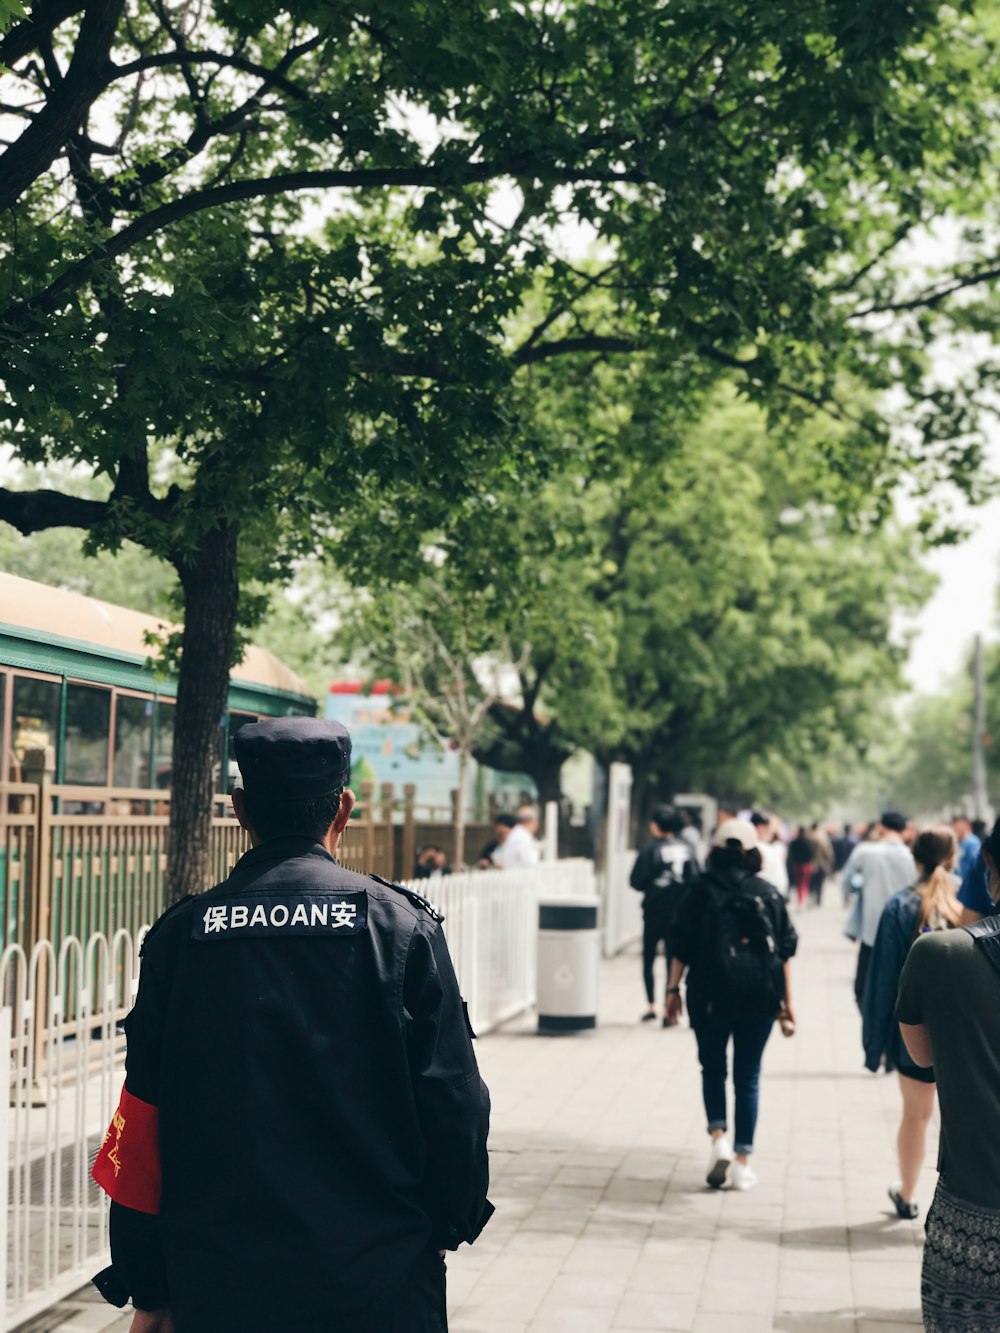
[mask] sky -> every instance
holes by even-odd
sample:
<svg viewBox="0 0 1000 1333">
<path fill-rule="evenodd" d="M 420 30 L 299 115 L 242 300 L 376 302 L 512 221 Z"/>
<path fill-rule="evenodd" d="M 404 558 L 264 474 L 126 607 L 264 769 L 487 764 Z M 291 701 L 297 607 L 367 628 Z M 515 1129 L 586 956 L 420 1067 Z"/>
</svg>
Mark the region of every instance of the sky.
<svg viewBox="0 0 1000 1333">
<path fill-rule="evenodd" d="M 965 667 L 974 637 L 980 633 L 988 643 L 1000 633 L 998 586 L 1000 582 L 1000 495 L 978 508 L 956 505 L 948 516 L 962 523 L 970 534 L 964 543 L 930 552 L 924 562 L 939 580 L 934 595 L 908 627 L 902 620 L 899 628 L 914 631 L 906 679 L 917 693 L 934 693 Z M 951 350 L 938 364 L 943 380 L 967 370 L 972 359 L 986 354 L 987 349 L 972 339 Z M 982 426 L 985 438 L 984 463 L 989 472 L 1000 478 L 1000 419 L 984 416 Z M 897 512 L 905 522 L 914 519 L 916 507 L 903 498 L 897 501 Z"/>
<path fill-rule="evenodd" d="M 996 637 L 998 572 L 1000 568 L 1000 501 L 999 497 L 977 510 L 972 517 L 974 530 L 970 538 L 960 546 L 942 549 L 931 554 L 926 563 L 940 580 L 935 594 L 909 627 L 915 631 L 907 673 L 907 680 L 918 693 L 933 693 L 952 676 L 963 669 L 974 636 L 981 632 L 987 641 Z"/>
</svg>

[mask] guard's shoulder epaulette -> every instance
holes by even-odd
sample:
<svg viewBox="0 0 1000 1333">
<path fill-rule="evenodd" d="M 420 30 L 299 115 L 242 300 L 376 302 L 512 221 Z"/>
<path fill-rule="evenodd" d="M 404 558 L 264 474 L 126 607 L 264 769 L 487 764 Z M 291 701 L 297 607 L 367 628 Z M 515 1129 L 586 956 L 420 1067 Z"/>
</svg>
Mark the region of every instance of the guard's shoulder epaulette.
<svg viewBox="0 0 1000 1333">
<path fill-rule="evenodd" d="M 415 906 L 426 912 L 435 922 L 440 923 L 444 921 L 444 916 L 430 901 L 414 890 L 400 883 L 388 880 L 377 874 L 372 873 L 369 877 L 381 885 L 391 888 L 401 893 Z"/>
<path fill-rule="evenodd" d="M 168 919 L 197 896 L 193 894 L 187 894 L 166 909 L 150 927 L 143 938 L 139 953 L 140 958 L 144 955 L 147 944 L 156 934 Z"/>
</svg>

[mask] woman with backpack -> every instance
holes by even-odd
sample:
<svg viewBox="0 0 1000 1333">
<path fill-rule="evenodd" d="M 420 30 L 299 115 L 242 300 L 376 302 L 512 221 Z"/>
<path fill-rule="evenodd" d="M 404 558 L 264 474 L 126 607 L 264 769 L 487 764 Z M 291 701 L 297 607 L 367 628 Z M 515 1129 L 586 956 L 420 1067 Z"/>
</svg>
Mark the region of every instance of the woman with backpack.
<svg viewBox="0 0 1000 1333">
<path fill-rule="evenodd" d="M 928 931 L 913 944 L 903 967 L 895 1013 L 910 1058 L 922 1069 L 934 1067 L 941 1116 L 940 1179 L 927 1219 L 921 1291 L 925 1329 L 930 1333 L 968 1333 L 974 1329 L 1000 1329 L 1000 1283 L 997 1278 L 1000 1255 L 1000 916 L 995 914 L 962 929 Z M 983 845 L 995 912 L 1000 911 L 1000 819 Z"/>
<path fill-rule="evenodd" d="M 920 832 L 911 848 L 920 876 L 915 886 L 899 891 L 888 900 L 880 918 L 862 999 L 863 1041 L 866 1068 L 877 1073 L 885 1056 L 887 1070 L 898 1070 L 903 1106 L 897 1141 L 900 1181 L 888 1191 L 900 1219 L 915 1219 L 920 1211 L 914 1197 L 926 1150 L 927 1129 L 934 1108 L 936 1087 L 933 1069 L 921 1068 L 908 1054 L 893 1016 L 900 979 L 909 949 L 921 934 L 957 926 L 962 913 L 951 871 L 956 858 L 957 840 L 951 828 L 940 824 Z"/>
<path fill-rule="evenodd" d="M 749 1163 L 758 1113 L 760 1069 L 763 1053 L 779 1011 L 789 1033 L 794 1023 L 787 972 L 798 941 L 784 902 L 775 888 L 760 877 L 762 863 L 756 828 L 748 821 L 730 818 L 721 824 L 715 834 L 705 873 L 694 882 L 675 921 L 668 999 L 670 1017 L 676 1020 L 683 1009 L 679 984 L 687 969 L 687 1003 L 702 1069 L 703 1095 L 711 1144 L 707 1183 L 719 1189 L 729 1177 L 732 1188 L 746 1191 L 758 1182 Z M 734 1143 L 729 1139 L 727 1109 L 727 1051 L 732 1041 L 735 1096 Z"/>
</svg>

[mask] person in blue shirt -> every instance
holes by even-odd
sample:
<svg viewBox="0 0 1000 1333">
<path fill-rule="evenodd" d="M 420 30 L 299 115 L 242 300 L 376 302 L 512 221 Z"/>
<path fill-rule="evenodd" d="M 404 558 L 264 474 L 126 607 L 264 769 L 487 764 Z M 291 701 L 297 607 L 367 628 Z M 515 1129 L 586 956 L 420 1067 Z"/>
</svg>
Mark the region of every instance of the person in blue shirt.
<svg viewBox="0 0 1000 1333">
<path fill-rule="evenodd" d="M 961 925 L 970 925 L 985 916 L 993 915 L 996 910 L 989 892 L 989 870 L 981 850 L 975 865 L 958 890 L 958 900 L 962 907 Z"/>
<path fill-rule="evenodd" d="M 958 842 L 958 857 L 956 870 L 960 884 L 964 884 L 974 871 L 980 858 L 982 844 L 980 839 L 973 830 L 971 821 L 965 814 L 956 814 L 952 820 L 952 827 Z"/>
</svg>

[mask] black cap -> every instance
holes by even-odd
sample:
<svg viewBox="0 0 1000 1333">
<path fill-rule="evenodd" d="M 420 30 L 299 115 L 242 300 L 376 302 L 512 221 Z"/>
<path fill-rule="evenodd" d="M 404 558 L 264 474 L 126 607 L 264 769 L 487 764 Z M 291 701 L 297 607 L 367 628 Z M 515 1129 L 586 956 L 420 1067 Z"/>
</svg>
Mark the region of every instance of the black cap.
<svg viewBox="0 0 1000 1333">
<path fill-rule="evenodd" d="M 349 780 L 351 765 L 351 741 L 347 729 L 338 722 L 306 717 L 273 718 L 244 726 L 233 737 L 233 747 L 245 788 L 250 792 L 277 800 L 307 800 L 330 794 L 344 788 Z"/>
</svg>

